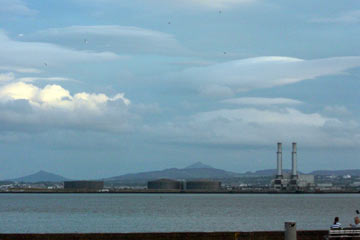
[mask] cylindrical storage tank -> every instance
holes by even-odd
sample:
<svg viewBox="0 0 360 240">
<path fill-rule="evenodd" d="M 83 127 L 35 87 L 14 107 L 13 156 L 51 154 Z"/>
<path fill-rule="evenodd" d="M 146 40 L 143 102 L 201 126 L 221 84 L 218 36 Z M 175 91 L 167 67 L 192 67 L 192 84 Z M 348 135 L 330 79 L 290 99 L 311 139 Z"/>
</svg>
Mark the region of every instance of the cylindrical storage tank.
<svg viewBox="0 0 360 240">
<path fill-rule="evenodd" d="M 64 184 L 64 189 L 73 189 L 90 190 L 96 190 L 103 189 L 104 187 L 104 182 L 102 181 L 65 181 Z"/>
<path fill-rule="evenodd" d="M 149 181 L 148 184 L 148 189 L 161 190 L 176 190 L 181 189 L 181 185 L 182 185 L 180 181 L 178 181 L 170 179 L 157 179 L 159 180 Z"/>
<path fill-rule="evenodd" d="M 195 180 L 191 181 L 187 181 L 186 184 L 186 189 L 189 190 L 219 190 L 221 187 L 221 183 L 220 181 L 204 180 Z"/>
</svg>

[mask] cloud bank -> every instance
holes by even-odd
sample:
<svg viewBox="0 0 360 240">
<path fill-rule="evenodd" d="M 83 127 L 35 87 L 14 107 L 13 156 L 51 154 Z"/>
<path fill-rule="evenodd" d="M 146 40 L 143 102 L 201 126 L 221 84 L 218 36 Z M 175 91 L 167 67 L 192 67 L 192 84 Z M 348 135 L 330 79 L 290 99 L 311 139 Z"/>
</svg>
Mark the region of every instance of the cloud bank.
<svg viewBox="0 0 360 240">
<path fill-rule="evenodd" d="M 7 131 L 43 131 L 56 128 L 65 129 L 90 130 L 99 131 L 110 131 L 121 132 L 129 129 L 129 121 L 132 115 L 127 111 L 131 101 L 125 97 L 123 93 L 119 93 L 112 97 L 102 94 L 82 92 L 72 95 L 70 92 L 59 85 L 53 84 L 41 88 L 29 83 L 21 82 L 16 82 L 3 85 L 0 88 L 0 120 L 1 126 L 0 130 Z"/>
<path fill-rule="evenodd" d="M 179 73 L 173 74 L 170 78 L 180 81 L 184 81 L 188 85 L 202 89 L 211 86 L 215 88 L 218 86 L 223 88 L 226 87 L 234 92 L 239 92 L 248 91 L 253 89 L 268 88 L 296 83 L 305 80 L 313 79 L 324 76 L 341 74 L 350 69 L 360 66 L 360 57 L 356 56 L 327 58 L 321 59 L 305 60 L 296 58 L 271 56 L 269 57 L 261 57 L 238 60 L 210 65 L 211 66 L 189 68 Z"/>
<path fill-rule="evenodd" d="M 179 143 L 216 146 L 267 146 L 279 141 L 287 142 L 296 141 L 307 147 L 321 147 L 338 146 L 356 147 L 360 145 L 360 131 L 358 123 L 351 121 L 345 122 L 335 118 L 326 117 L 318 113 L 305 113 L 293 108 L 266 109 L 248 108 L 239 108 L 237 109 L 222 109 L 206 112 L 201 112 L 188 117 L 179 118 L 176 120 L 154 128 L 149 127 L 146 129 L 154 134 L 159 134 L 165 141 Z"/>
<path fill-rule="evenodd" d="M 184 0 L 180 2 L 183 4 L 189 4 L 194 5 L 200 7 L 212 9 L 227 9 L 233 6 L 239 5 L 241 4 L 255 2 L 255 0 L 214 0 L 210 1 L 206 0 Z"/>
<path fill-rule="evenodd" d="M 175 0 L 171 1 L 163 0 L 150 0 L 146 2 L 152 5 L 150 6 L 154 6 L 155 2 L 156 3 L 162 6 L 166 5 L 170 6 L 181 7 L 191 7 L 196 10 L 201 9 L 211 9 L 209 10 L 217 9 L 215 10 L 224 9 L 228 9 L 235 6 L 249 3 L 257 1 L 258 0 Z M 119 2 L 118 0 L 94 0 L 86 1 L 82 0 L 78 0 L 76 1 L 84 2 L 88 4 L 90 2 L 102 4 L 106 3 L 110 3 L 115 4 Z"/>
<path fill-rule="evenodd" d="M 241 98 L 237 98 L 227 99 L 220 101 L 223 103 L 238 105 L 257 105 L 262 106 L 281 105 L 297 105 L 302 103 L 301 101 L 287 98 L 272 98 L 252 97 L 243 97 Z"/>
<path fill-rule="evenodd" d="M 36 14 L 37 12 L 38 11 L 28 8 L 27 6 L 23 1 L 19 0 L 0 0 L 0 14 L 13 15 L 18 15 L 31 16 Z"/>
<path fill-rule="evenodd" d="M 43 68 L 49 66 L 55 66 L 78 62 L 97 62 L 115 60 L 119 58 L 119 56 L 111 52 L 78 51 L 52 44 L 39 42 L 23 42 L 10 39 L 4 32 L 0 30 L 0 66 L 3 68 L 12 68 L 24 72 L 36 71 L 37 68 Z"/>
<path fill-rule="evenodd" d="M 162 54 L 166 55 L 191 53 L 186 49 L 177 41 L 173 35 L 157 31 L 131 26 L 109 25 L 95 25 L 91 26 L 72 26 L 61 28 L 53 28 L 39 31 L 33 34 L 25 36 L 21 39 L 35 41 L 48 42 L 55 43 L 74 48 L 83 50 L 87 49 L 91 49 L 99 51 L 105 51 L 110 50 L 120 54 Z"/>
</svg>

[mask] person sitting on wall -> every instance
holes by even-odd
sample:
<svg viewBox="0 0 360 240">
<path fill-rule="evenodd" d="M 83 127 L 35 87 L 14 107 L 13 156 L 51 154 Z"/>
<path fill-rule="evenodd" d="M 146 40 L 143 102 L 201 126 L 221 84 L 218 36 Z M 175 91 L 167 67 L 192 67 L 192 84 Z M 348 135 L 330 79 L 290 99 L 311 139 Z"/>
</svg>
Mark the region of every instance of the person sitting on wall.
<svg viewBox="0 0 360 240">
<path fill-rule="evenodd" d="M 330 229 L 341 229 L 342 227 L 341 223 L 339 221 L 339 217 L 335 217 L 334 219 L 334 223 L 330 226 Z"/>
<path fill-rule="evenodd" d="M 354 219 L 354 223 L 356 224 L 350 224 L 350 227 L 355 228 L 360 228 L 360 219 L 357 215 Z"/>
</svg>

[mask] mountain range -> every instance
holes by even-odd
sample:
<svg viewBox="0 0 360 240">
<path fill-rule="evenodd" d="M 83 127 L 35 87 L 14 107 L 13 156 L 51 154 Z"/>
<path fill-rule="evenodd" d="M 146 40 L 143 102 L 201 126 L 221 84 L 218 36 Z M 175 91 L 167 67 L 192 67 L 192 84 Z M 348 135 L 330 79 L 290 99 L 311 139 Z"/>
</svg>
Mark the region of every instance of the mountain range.
<svg viewBox="0 0 360 240">
<path fill-rule="evenodd" d="M 271 176 L 276 175 L 277 169 L 266 169 L 253 172 L 239 173 L 218 169 L 200 162 L 197 162 L 184 168 L 172 168 L 161 170 L 127 174 L 101 179 L 107 182 L 145 182 L 149 180 L 164 178 L 177 179 L 221 179 L 241 177 Z M 10 179 L 5 181 L 36 183 L 37 182 L 62 182 L 70 179 L 68 179 L 62 176 L 44 171 L 39 171 L 39 172 L 26 176 L 14 179 Z M 307 174 L 327 176 L 328 175 L 341 176 L 345 175 L 360 176 L 360 169 L 351 169 L 347 170 L 317 170 Z M 284 173 L 290 173 L 291 169 L 284 169 Z M 302 174 L 304 173 L 300 172 L 298 173 Z"/>
<path fill-rule="evenodd" d="M 181 169 L 173 168 L 157 171 L 144 172 L 131 174 L 126 174 L 105 179 L 103 180 L 113 182 L 130 181 L 144 181 L 162 178 L 183 179 L 211 179 L 228 178 L 239 177 L 243 174 L 223 170 L 214 168 L 210 166 L 200 163 L 202 162 L 198 162 L 187 167 Z"/>
</svg>

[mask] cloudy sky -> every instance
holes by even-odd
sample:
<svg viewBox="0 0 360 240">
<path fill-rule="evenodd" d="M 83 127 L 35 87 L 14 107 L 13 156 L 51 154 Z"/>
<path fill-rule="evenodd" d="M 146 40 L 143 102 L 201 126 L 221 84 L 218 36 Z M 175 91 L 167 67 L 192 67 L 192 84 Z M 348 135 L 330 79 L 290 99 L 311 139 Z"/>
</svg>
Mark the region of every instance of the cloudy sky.
<svg viewBox="0 0 360 240">
<path fill-rule="evenodd" d="M 0 0 L 0 179 L 12 178 L 44 170 L 76 179 L 90 179 L 174 167 L 180 168 L 198 161 L 227 170 L 242 172 L 276 167 L 276 142 L 284 143 L 284 167 L 290 167 L 291 142 L 296 141 L 298 145 L 299 170 L 307 172 L 317 169 L 339 169 L 360 168 L 360 27 L 360 2 L 356 0 L 337 1 L 271 0 L 85 0 L 42 1 L 34 0 Z"/>
</svg>

